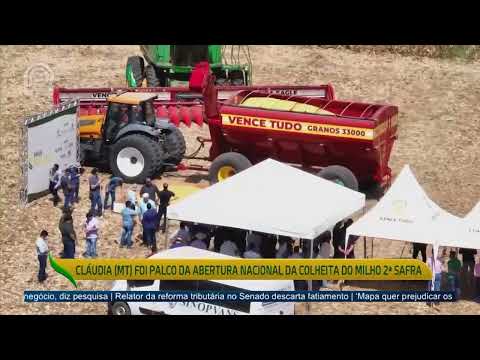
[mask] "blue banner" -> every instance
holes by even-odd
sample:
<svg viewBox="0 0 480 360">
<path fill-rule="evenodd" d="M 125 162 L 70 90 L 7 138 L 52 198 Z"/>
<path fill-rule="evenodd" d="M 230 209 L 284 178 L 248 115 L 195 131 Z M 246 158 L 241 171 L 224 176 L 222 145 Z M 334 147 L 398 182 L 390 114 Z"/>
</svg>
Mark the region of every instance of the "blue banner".
<svg viewBox="0 0 480 360">
<path fill-rule="evenodd" d="M 118 301 L 129 302 L 218 302 L 224 301 L 275 302 L 451 302 L 456 300 L 454 292 L 414 291 L 368 291 L 252 291 L 236 292 L 206 291 L 81 291 L 24 291 L 24 302 L 114 302 Z"/>
</svg>

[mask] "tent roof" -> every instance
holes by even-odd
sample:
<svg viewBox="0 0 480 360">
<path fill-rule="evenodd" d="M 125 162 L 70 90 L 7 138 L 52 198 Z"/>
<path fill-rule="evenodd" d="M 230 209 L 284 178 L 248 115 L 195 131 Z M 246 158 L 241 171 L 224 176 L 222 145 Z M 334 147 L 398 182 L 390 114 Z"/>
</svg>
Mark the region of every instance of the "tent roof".
<svg viewBox="0 0 480 360">
<path fill-rule="evenodd" d="M 442 209 L 430 199 L 419 184 L 409 166 L 407 164 L 397 177 L 391 187 L 381 200 L 377 203 L 375 207 L 348 228 L 347 234 L 389 239 L 394 240 L 432 244 L 437 243 L 441 245 L 451 242 L 451 233 L 452 225 L 457 223 L 460 219 Z"/>
<path fill-rule="evenodd" d="M 362 209 L 365 204 L 365 195 L 280 162 L 268 159 L 208 188 L 193 194 L 187 198 L 168 207 L 167 215 L 171 219 L 244 229 L 280 235 L 309 239 L 314 238 L 343 219 Z"/>
<path fill-rule="evenodd" d="M 480 223 L 480 200 L 474 207 L 464 218 L 464 219 L 473 220 L 477 219 Z"/>
<path fill-rule="evenodd" d="M 480 202 L 463 218 L 456 218 L 456 222 L 452 223 L 450 230 L 450 237 L 451 239 L 446 246 L 458 247 L 474 249 L 480 249 Z"/>
</svg>

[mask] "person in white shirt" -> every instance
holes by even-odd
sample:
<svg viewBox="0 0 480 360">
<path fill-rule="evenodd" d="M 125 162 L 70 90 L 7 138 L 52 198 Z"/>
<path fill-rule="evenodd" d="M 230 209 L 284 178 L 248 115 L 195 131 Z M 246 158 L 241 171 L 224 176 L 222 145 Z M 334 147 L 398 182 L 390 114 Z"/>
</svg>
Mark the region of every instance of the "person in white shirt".
<svg viewBox="0 0 480 360">
<path fill-rule="evenodd" d="M 97 257 L 96 248 L 98 237 L 99 224 L 98 219 L 94 216 L 94 212 L 90 211 L 86 214 L 86 220 L 84 224 L 85 235 L 86 239 L 86 251 L 82 256 L 89 258 L 93 258 Z"/>
<path fill-rule="evenodd" d="M 48 252 L 48 247 L 47 243 L 48 233 L 46 230 L 42 230 L 39 237 L 36 241 L 36 250 L 38 258 L 39 264 L 38 280 L 41 284 L 48 276 L 46 273 L 46 268 Z"/>
<path fill-rule="evenodd" d="M 50 192 L 53 196 L 53 202 L 54 206 L 58 206 L 57 205 L 60 200 L 58 193 L 61 183 L 62 172 L 60 169 L 58 164 L 54 164 L 49 173 L 49 190 Z"/>
<path fill-rule="evenodd" d="M 137 194 L 136 196 L 137 191 L 137 187 L 136 185 L 132 185 L 130 189 L 127 192 L 127 200 L 128 200 L 137 207 Z"/>
</svg>

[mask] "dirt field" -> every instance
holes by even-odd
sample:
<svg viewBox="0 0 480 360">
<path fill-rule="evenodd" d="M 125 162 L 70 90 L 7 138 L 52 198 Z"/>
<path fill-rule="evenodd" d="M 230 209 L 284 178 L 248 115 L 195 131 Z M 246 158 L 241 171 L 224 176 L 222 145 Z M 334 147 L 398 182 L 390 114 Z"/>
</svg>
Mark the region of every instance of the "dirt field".
<svg viewBox="0 0 480 360">
<path fill-rule="evenodd" d="M 400 106 L 400 134 L 392 154 L 391 165 L 396 175 L 404 164 L 410 164 L 420 182 L 434 201 L 447 210 L 459 216 L 465 215 L 480 198 L 479 138 L 480 134 L 480 76 L 479 63 L 425 58 L 414 58 L 388 54 L 376 54 L 357 52 L 341 49 L 304 46 L 253 46 L 252 52 L 254 67 L 254 83 L 259 84 L 319 84 L 330 82 L 334 84 L 338 98 L 374 102 L 385 102 Z M 72 289 L 68 281 L 48 268 L 50 277 L 43 286 L 36 283 L 37 262 L 34 242 L 40 230 L 45 227 L 50 233 L 50 246 L 57 255 L 61 249 L 57 226 L 60 213 L 46 198 L 26 210 L 18 206 L 20 177 L 19 156 L 20 129 L 17 119 L 50 109 L 52 85 L 47 82 L 51 75 L 55 83 L 68 87 L 124 86 L 124 65 L 127 57 L 138 52 L 138 46 L 0 46 L 1 79 L 0 88 L 0 117 L 4 126 L 0 142 L 0 160 L 3 170 L 0 174 L 0 254 L 1 260 L 0 287 L 2 295 L 0 314 L 105 314 L 105 304 L 23 304 L 23 289 Z M 428 309 L 425 304 L 339 303 L 314 304 L 312 308 L 316 314 L 480 314 L 480 304 L 462 300 L 454 304 L 442 304 L 439 311 Z M 107 214 L 103 220 L 103 228 L 98 247 L 99 257 L 144 257 L 147 250 L 136 246 L 131 250 L 119 249 L 116 241 L 120 235 L 118 215 Z M 405 243 L 375 239 L 373 253 L 375 257 L 399 257 Z M 86 176 L 82 179 L 81 194 L 85 199 L 75 211 L 75 224 L 80 240 L 82 236 L 80 225 L 89 205 L 86 194 Z M 200 134 L 207 135 L 206 129 L 193 128 L 185 130 L 190 153 L 195 147 L 194 138 Z M 109 282 L 82 281 L 80 289 L 108 289 Z M 182 175 L 178 174 L 158 181 L 182 181 Z M 84 241 L 80 241 L 77 254 L 83 253 Z M 202 175 L 188 178 L 203 183 Z M 357 255 L 363 255 L 363 244 L 359 244 Z M 34 82 L 28 83 L 28 74 L 33 75 Z M 297 312 L 304 313 L 304 305 L 300 305 Z"/>
</svg>

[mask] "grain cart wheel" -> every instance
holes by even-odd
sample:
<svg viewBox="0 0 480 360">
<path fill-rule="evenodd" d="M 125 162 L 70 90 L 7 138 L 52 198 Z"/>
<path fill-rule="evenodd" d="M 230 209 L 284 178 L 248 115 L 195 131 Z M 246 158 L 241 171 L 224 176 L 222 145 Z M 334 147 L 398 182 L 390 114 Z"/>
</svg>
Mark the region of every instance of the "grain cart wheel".
<svg viewBox="0 0 480 360">
<path fill-rule="evenodd" d="M 337 165 L 333 165 L 325 168 L 320 171 L 317 175 L 323 178 L 337 183 L 353 190 L 358 191 L 358 181 L 355 175 L 347 168 L 342 166 Z"/>
<path fill-rule="evenodd" d="M 144 183 L 147 177 L 152 177 L 162 168 L 163 158 L 163 153 L 162 148 L 159 143 L 147 136 L 139 134 L 132 134 L 119 139 L 113 146 L 110 159 L 110 167 L 114 175 L 121 177 L 128 183 Z"/>
<path fill-rule="evenodd" d="M 115 302 L 112 306 L 112 314 L 115 315 L 131 315 L 131 310 L 127 303 L 123 302 Z"/>
<path fill-rule="evenodd" d="M 185 139 L 182 133 L 179 128 L 173 126 L 168 129 L 165 138 L 165 142 L 164 144 L 167 157 L 164 162 L 170 164 L 178 165 L 182 160 L 185 154 L 186 150 L 186 144 Z"/>
<path fill-rule="evenodd" d="M 130 87 L 141 87 L 142 84 L 145 77 L 144 74 L 144 61 L 142 57 L 138 56 L 133 56 L 128 58 L 126 68 L 126 74 L 127 82 Z"/>
<path fill-rule="evenodd" d="M 145 75 L 147 83 L 147 87 L 157 87 L 161 86 L 160 81 L 160 80 L 157 76 L 155 69 L 152 65 L 148 65 L 145 69 Z"/>
<path fill-rule="evenodd" d="M 250 160 L 240 153 L 232 152 L 222 154 L 215 158 L 210 167 L 209 171 L 209 175 L 210 183 L 213 184 L 226 179 L 252 166 Z"/>
</svg>

